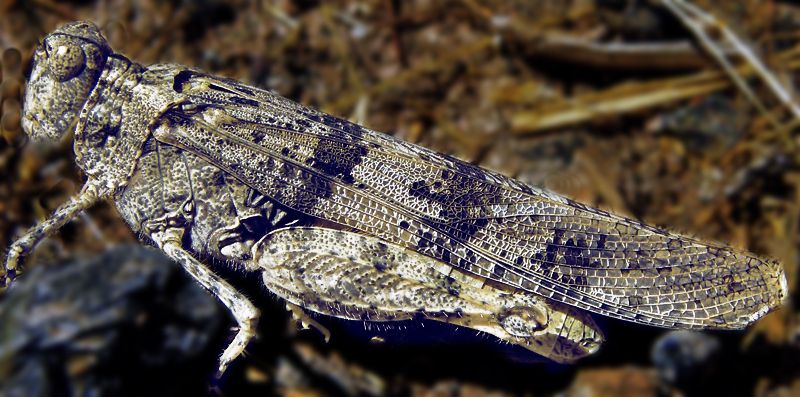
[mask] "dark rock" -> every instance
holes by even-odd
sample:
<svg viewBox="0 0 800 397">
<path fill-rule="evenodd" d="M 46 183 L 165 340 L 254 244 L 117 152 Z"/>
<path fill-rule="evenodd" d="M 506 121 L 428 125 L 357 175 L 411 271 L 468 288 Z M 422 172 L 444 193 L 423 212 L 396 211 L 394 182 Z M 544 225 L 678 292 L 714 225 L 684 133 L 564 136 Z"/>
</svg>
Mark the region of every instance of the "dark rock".
<svg viewBox="0 0 800 397">
<path fill-rule="evenodd" d="M 215 368 L 218 341 L 225 324 L 225 315 L 217 301 L 186 276 L 178 265 L 154 250 L 138 246 L 119 246 L 93 258 L 78 258 L 68 263 L 53 265 L 32 265 L 0 303 L 0 395 L 19 396 L 79 395 L 83 396 L 126 395 L 194 395 L 206 393 L 207 382 Z"/>
</svg>

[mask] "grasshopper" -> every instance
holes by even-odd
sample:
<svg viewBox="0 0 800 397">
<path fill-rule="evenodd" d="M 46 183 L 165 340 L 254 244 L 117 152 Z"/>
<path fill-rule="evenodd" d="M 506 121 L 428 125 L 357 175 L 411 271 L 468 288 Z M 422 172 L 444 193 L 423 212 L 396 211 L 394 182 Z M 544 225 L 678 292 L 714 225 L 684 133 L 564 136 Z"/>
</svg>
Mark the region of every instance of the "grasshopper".
<svg viewBox="0 0 800 397">
<path fill-rule="evenodd" d="M 81 22 L 65 25 L 48 35 L 37 49 L 24 103 L 23 128 L 33 141 L 55 141 L 74 130 L 74 153 L 87 179 L 80 193 L 10 246 L 2 284 L 14 280 L 20 259 L 42 239 L 100 200 L 111 200 L 134 232 L 172 258 L 228 308 L 238 324 L 238 332 L 219 360 L 220 373 L 240 354 L 254 335 L 259 312 L 249 299 L 210 269 L 214 263 L 248 272 L 260 272 L 267 289 L 284 300 L 299 319 L 324 331 L 304 310 L 352 320 L 391 321 L 415 318 L 431 319 L 482 331 L 558 362 L 569 363 L 596 351 L 605 338 L 591 316 L 596 314 L 658 327 L 694 329 L 741 329 L 781 304 L 788 292 L 781 264 L 718 244 L 707 243 L 605 212 L 456 159 L 305 107 L 273 93 L 180 65 L 164 64 L 145 67 L 112 50 L 94 24 Z"/>
</svg>

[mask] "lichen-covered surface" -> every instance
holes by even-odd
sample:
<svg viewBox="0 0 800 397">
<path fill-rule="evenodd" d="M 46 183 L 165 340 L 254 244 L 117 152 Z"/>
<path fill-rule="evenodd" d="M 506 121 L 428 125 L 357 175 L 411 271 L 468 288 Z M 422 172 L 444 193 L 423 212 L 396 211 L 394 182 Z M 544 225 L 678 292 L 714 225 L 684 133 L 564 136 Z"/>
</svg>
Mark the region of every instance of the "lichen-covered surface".
<svg viewBox="0 0 800 397">
<path fill-rule="evenodd" d="M 792 395 L 800 393 L 800 327 L 795 310 L 800 210 L 797 138 L 792 129 L 777 129 L 729 84 L 703 80 L 718 67 L 690 48 L 665 57 L 667 43 L 691 42 L 689 35 L 667 11 L 641 2 L 603 1 L 284 2 L 208 1 L 179 3 L 109 0 L 66 3 L 9 1 L 0 3 L 0 47 L 2 51 L 2 104 L 0 154 L 0 243 L 7 247 L 13 238 L 75 193 L 82 183 L 69 142 L 49 148 L 27 146 L 20 128 L 20 92 L 36 41 L 65 21 L 87 19 L 98 23 L 114 49 L 142 63 L 176 62 L 264 87 L 300 102 L 567 195 L 577 200 L 708 240 L 719 240 L 782 262 L 794 297 L 789 304 L 742 333 L 677 334 L 600 318 L 608 342 L 596 355 L 570 367 L 534 362 L 530 353 L 446 324 L 412 321 L 394 327 L 317 318 L 334 332 L 329 345 L 314 331 L 296 332 L 281 304 L 259 286 L 261 281 L 226 274 L 263 309 L 259 340 L 207 393 L 221 395 L 275 392 L 296 395 L 454 395 L 549 395 L 563 391 L 569 395 L 731 394 L 736 395 Z M 795 46 L 800 8 L 781 2 L 697 2 L 744 36 L 788 83 L 792 77 L 791 49 Z M 110 244 L 136 240 L 111 206 L 100 205 L 39 246 L 28 264 L 62 261 L 74 253 L 99 254 Z M 688 80 L 690 87 L 707 87 L 679 98 L 617 112 L 598 111 L 595 104 L 644 101 L 644 93 L 671 92 Z M 788 120 L 769 92 L 755 84 L 776 117 Z M 632 46 L 625 54 L 610 50 L 612 43 Z M 192 381 L 210 385 L 214 354 L 207 377 Z M 168 392 L 153 383 L 151 395 Z"/>
</svg>

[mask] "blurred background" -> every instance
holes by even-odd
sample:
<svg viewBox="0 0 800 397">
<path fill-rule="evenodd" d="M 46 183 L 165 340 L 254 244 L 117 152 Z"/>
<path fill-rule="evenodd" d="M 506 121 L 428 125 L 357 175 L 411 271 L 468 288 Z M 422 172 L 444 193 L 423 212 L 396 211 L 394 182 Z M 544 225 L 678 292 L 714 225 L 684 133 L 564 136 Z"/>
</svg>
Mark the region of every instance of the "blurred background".
<svg viewBox="0 0 800 397">
<path fill-rule="evenodd" d="M 39 245 L 16 289 L 0 295 L 0 396 L 99 395 L 266 395 L 563 396 L 714 395 L 800 396 L 800 318 L 797 311 L 798 231 L 800 215 L 800 157 L 797 114 L 757 77 L 730 45 L 718 47 L 748 84 L 749 94 L 733 82 L 699 44 L 686 21 L 659 1 L 587 0 L 492 1 L 488 0 L 257 1 L 1 0 L 0 27 L 2 113 L 0 123 L 0 244 L 4 247 L 78 191 L 83 179 L 73 160 L 71 142 L 47 149 L 28 145 L 20 126 L 20 96 L 36 42 L 63 22 L 87 19 L 98 24 L 115 50 L 143 64 L 177 62 L 275 91 L 299 102 L 569 196 L 583 202 L 704 239 L 721 241 L 783 262 L 793 296 L 788 304 L 744 332 L 675 333 L 597 317 L 608 338 L 599 353 L 571 367 L 538 361 L 531 353 L 465 329 L 419 321 L 384 326 L 316 317 L 334 332 L 329 344 L 314 330 L 299 331 L 280 302 L 253 280 L 219 269 L 263 308 L 259 337 L 219 381 L 213 378 L 217 357 L 233 335 L 227 311 L 157 251 L 142 248 L 109 203 L 97 206 Z M 778 0 L 698 1 L 693 3 L 736 34 L 791 93 L 800 63 L 800 5 Z"/>
</svg>

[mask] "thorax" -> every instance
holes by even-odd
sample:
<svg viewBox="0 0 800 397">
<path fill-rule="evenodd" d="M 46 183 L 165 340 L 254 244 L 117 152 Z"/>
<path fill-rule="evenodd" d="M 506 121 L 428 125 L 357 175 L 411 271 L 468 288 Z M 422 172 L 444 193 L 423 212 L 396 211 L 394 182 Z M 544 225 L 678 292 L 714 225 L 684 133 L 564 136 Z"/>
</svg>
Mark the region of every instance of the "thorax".
<svg viewBox="0 0 800 397">
<path fill-rule="evenodd" d="M 165 107 L 177 99 L 168 82 L 169 74 L 158 68 L 146 68 L 123 57 L 116 55 L 110 58 L 97 84 L 82 108 L 75 131 L 74 148 L 78 166 L 102 188 L 104 194 L 109 195 L 126 185 L 134 171 L 145 144 L 151 132 L 149 127 Z"/>
</svg>

